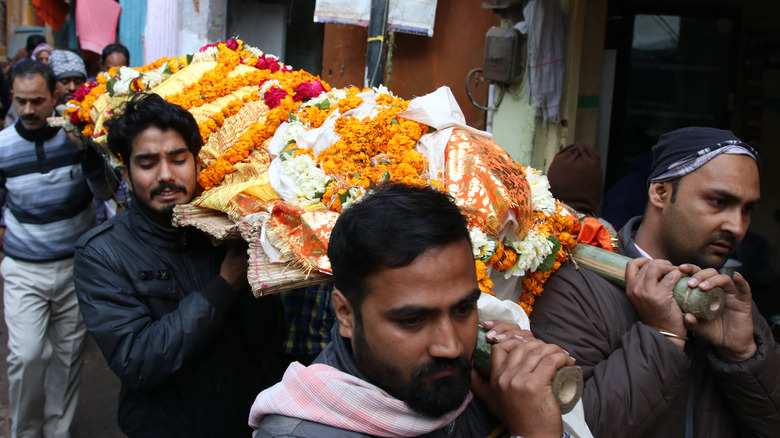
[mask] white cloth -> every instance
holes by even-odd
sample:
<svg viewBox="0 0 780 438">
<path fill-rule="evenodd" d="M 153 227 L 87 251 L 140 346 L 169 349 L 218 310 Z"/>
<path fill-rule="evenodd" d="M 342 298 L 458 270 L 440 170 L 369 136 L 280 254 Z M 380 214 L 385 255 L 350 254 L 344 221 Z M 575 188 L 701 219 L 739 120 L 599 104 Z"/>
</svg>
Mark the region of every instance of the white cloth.
<svg viewBox="0 0 780 438">
<path fill-rule="evenodd" d="M 4 303 L 5 319 L 9 335 L 8 345 L 10 352 L 8 357 L 9 399 L 12 421 L 11 437 L 70 437 L 69 429 L 76 409 L 84 355 L 84 342 L 86 331 L 79 309 L 72 278 L 73 258 L 49 262 L 31 263 L 5 257 L 0 268 L 4 281 Z"/>
<path fill-rule="evenodd" d="M 490 295 L 482 293 L 477 303 L 480 322 L 491 320 L 499 320 L 518 324 L 523 329 L 530 330 L 530 322 L 528 317 L 523 309 L 516 302 L 508 300 L 502 300 Z M 594 438 L 585 420 L 582 401 L 580 400 L 570 412 L 562 416 L 564 430 L 575 438 Z"/>
<path fill-rule="evenodd" d="M 545 126 L 548 120 L 554 123 L 559 121 L 565 63 L 565 18 L 556 1 L 552 0 L 531 0 L 523 10 L 524 17 L 526 21 L 518 23 L 515 27 L 523 33 L 528 35 L 527 71 L 528 77 L 527 88 L 527 95 L 529 99 L 533 99 L 537 117 L 542 116 Z"/>
</svg>

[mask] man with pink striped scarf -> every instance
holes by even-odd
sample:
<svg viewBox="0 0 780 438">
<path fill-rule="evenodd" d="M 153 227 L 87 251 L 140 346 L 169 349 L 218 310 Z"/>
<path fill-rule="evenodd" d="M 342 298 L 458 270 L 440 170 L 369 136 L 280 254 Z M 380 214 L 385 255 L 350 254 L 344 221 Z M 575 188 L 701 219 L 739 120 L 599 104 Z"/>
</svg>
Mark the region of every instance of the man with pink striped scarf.
<svg viewBox="0 0 780 438">
<path fill-rule="evenodd" d="M 248 419 L 257 437 L 458 437 L 517 436 L 551 438 L 567 437 L 550 384 L 556 370 L 575 361 L 559 347 L 536 340 L 531 333 L 509 323 L 487 322 L 488 339 L 494 342 L 489 381 L 471 369 L 471 357 L 476 344 L 478 320 L 477 301 L 480 295 L 466 220 L 450 196 L 433 188 L 387 183 L 341 213 L 330 237 L 328 251 L 336 289 L 331 296 L 337 319 L 330 343 L 309 368 L 293 362 L 280 383 L 258 394 Z"/>
</svg>

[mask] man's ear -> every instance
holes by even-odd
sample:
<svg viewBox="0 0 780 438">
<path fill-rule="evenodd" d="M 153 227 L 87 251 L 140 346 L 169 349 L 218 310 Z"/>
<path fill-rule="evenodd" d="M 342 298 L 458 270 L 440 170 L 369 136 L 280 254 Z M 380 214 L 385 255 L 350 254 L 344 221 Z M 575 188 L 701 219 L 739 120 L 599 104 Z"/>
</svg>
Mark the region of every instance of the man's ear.
<svg viewBox="0 0 780 438">
<path fill-rule="evenodd" d="M 649 201 L 650 205 L 660 208 L 662 208 L 671 201 L 672 193 L 672 182 L 655 182 L 650 184 L 648 191 Z"/>
<path fill-rule="evenodd" d="M 332 293 L 332 303 L 339 325 L 341 337 L 353 339 L 353 335 L 355 326 L 355 313 L 350 303 L 338 289 L 334 289 Z"/>
<path fill-rule="evenodd" d="M 122 167 L 122 174 L 127 184 L 128 188 L 131 192 L 133 191 L 133 187 L 132 182 L 129 176 L 128 170 L 126 165 Z"/>
</svg>

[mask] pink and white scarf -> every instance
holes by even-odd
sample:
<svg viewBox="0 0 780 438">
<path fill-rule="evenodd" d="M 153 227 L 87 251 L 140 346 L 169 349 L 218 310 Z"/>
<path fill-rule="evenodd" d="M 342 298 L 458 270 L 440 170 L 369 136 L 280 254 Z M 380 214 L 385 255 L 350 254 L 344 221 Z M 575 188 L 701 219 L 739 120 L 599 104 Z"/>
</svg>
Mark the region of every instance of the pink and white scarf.
<svg viewBox="0 0 780 438">
<path fill-rule="evenodd" d="M 258 395 L 250 411 L 249 424 L 254 430 L 258 428 L 264 416 L 273 414 L 302 419 L 338 428 L 381 437 L 410 437 L 422 435 L 441 428 L 455 420 L 465 409 L 473 397 L 470 392 L 464 402 L 458 409 L 438 418 L 429 418 L 413 411 L 403 402 L 393 397 L 378 387 L 363 380 L 324 364 L 316 364 L 306 367 L 295 361 L 287 369 L 281 382 L 265 390 Z"/>
</svg>

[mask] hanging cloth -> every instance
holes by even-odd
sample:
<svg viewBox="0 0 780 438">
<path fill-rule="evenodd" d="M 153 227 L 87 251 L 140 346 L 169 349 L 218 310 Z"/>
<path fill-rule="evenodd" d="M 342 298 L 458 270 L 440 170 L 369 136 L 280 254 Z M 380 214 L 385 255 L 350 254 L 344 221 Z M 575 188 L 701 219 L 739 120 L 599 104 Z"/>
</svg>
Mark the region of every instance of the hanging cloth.
<svg viewBox="0 0 780 438">
<path fill-rule="evenodd" d="M 554 123 L 558 123 L 560 116 L 560 107 L 565 67 L 565 17 L 559 6 L 555 0 L 531 0 L 523 10 L 525 21 L 514 26 L 523 33 L 528 35 L 528 41 L 527 70 L 529 77 L 526 90 L 528 99 L 533 99 L 537 117 L 542 117 L 545 127 L 548 120 Z"/>
<path fill-rule="evenodd" d="M 104 47 L 116 41 L 116 31 L 120 13 L 121 7 L 118 3 L 113 0 L 80 0 L 76 2 L 76 31 L 78 36 L 81 49 L 86 50 L 100 54 Z"/>
</svg>

